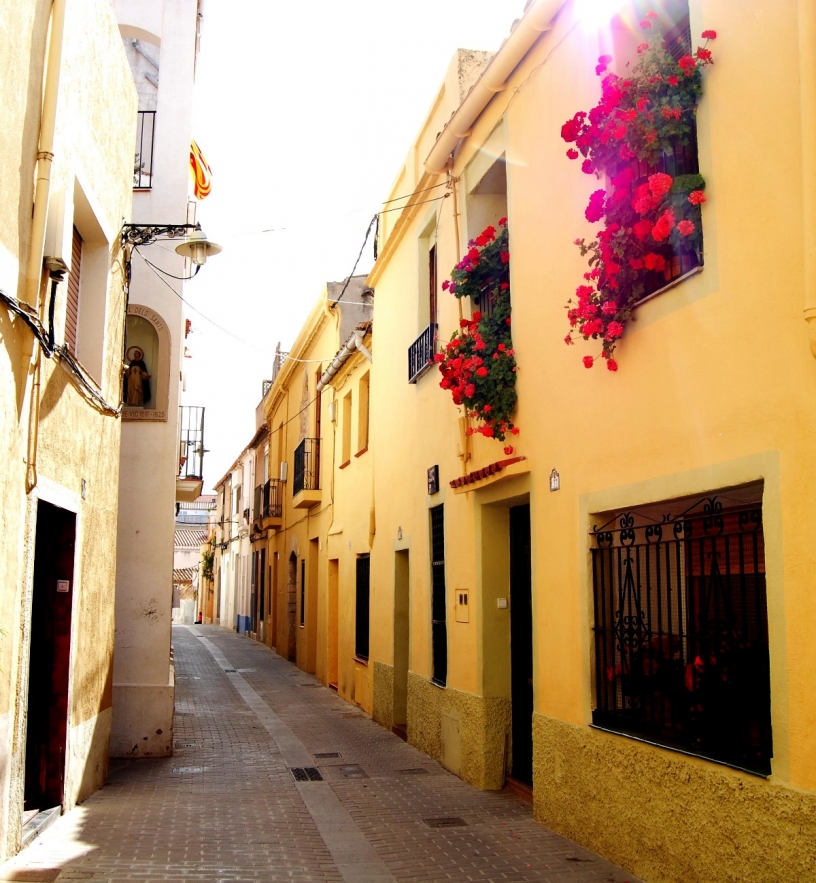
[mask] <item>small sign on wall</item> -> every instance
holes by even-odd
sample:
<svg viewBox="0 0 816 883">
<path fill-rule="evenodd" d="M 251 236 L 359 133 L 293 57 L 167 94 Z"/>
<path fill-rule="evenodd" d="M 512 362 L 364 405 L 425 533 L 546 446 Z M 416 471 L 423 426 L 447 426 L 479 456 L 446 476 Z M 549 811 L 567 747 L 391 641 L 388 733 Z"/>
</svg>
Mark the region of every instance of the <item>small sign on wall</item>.
<svg viewBox="0 0 816 883">
<path fill-rule="evenodd" d="M 58 593 L 68 593 L 70 589 L 70 580 L 58 580 L 57 583 L 57 589 L 56 589 Z"/>
<path fill-rule="evenodd" d="M 456 589 L 455 622 L 465 623 L 469 623 L 469 590 L 465 589 Z"/>
<path fill-rule="evenodd" d="M 433 495 L 439 491 L 439 469 L 438 465 L 434 465 L 427 470 L 427 476 L 428 494 Z"/>
</svg>

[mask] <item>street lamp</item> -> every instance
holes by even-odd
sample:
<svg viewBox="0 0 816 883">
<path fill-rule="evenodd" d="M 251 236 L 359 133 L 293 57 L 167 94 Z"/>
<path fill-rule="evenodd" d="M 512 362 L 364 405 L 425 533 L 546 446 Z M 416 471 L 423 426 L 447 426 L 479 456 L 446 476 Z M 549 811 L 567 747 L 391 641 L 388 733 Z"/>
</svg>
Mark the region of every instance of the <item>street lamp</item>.
<svg viewBox="0 0 816 883">
<path fill-rule="evenodd" d="M 179 245 L 174 249 L 176 253 L 186 258 L 190 258 L 195 265 L 199 266 L 203 266 L 209 255 L 216 255 L 222 251 L 222 247 L 215 243 L 208 241 L 206 235 L 200 228 L 191 233 L 187 241 Z"/>
<path fill-rule="evenodd" d="M 123 224 L 121 235 L 122 243 L 125 253 L 126 275 L 129 284 L 131 275 L 131 253 L 134 248 L 155 243 L 160 238 L 187 237 L 187 241 L 182 243 L 175 248 L 176 253 L 185 258 L 190 258 L 196 266 L 195 275 L 206 261 L 208 256 L 218 254 L 223 250 L 221 246 L 208 240 L 200 224 Z M 160 269 L 155 268 L 167 275 L 171 275 Z"/>
</svg>

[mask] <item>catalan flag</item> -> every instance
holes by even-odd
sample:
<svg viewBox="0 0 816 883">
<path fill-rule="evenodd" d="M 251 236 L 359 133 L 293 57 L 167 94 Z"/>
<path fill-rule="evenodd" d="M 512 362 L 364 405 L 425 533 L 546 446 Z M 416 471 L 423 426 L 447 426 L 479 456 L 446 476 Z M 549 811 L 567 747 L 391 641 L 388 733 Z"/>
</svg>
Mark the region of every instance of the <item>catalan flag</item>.
<svg viewBox="0 0 816 883">
<path fill-rule="evenodd" d="M 196 198 L 203 199 L 210 194 L 212 185 L 212 175 L 211 170 L 204 156 L 196 142 L 192 139 L 190 153 L 190 164 L 194 179 L 194 194 Z"/>
</svg>

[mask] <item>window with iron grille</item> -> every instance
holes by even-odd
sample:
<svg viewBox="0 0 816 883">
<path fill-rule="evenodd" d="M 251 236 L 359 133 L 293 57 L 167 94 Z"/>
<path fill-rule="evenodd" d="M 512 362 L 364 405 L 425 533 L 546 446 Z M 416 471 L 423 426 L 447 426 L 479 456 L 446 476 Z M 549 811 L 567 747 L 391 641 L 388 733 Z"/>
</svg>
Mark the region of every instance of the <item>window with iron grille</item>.
<svg viewBox="0 0 816 883">
<path fill-rule="evenodd" d="M 355 628 L 355 654 L 358 658 L 368 660 L 369 656 L 370 632 L 370 557 L 367 555 L 356 558 L 356 605 Z"/>
<path fill-rule="evenodd" d="M 648 510 L 619 514 L 601 528 L 593 529 L 592 568 L 594 600 L 595 694 L 594 724 L 764 775 L 771 774 L 772 740 L 770 709 L 770 677 L 764 548 L 761 501 L 724 496 L 697 501 L 676 515 Z"/>
<path fill-rule="evenodd" d="M 432 592 L 432 627 L 433 681 L 441 686 L 446 685 L 447 671 L 447 636 L 446 613 L 445 556 L 444 523 L 444 506 L 440 505 L 430 509 L 431 557 Z"/>
</svg>

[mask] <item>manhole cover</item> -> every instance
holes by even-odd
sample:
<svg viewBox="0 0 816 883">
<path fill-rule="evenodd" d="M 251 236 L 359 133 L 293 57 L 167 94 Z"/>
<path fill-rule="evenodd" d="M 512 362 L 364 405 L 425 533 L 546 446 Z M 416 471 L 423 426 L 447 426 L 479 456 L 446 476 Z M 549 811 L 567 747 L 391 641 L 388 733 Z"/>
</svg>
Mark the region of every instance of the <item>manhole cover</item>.
<svg viewBox="0 0 816 883">
<path fill-rule="evenodd" d="M 351 765 L 342 765 L 333 768 L 344 778 L 355 779 L 369 778 L 367 774 L 360 765 L 355 764 Z"/>
<path fill-rule="evenodd" d="M 467 826 L 467 822 L 463 819 L 459 817 L 443 817 L 441 818 L 433 818 L 423 819 L 423 822 L 430 827 L 435 828 L 443 828 Z"/>
<path fill-rule="evenodd" d="M 311 767 L 305 768 L 291 768 L 290 770 L 293 776 L 296 781 L 323 781 L 323 778 L 317 768 Z"/>
<path fill-rule="evenodd" d="M 428 774 L 429 772 L 427 768 L 421 767 L 419 768 L 412 768 L 397 770 L 399 774 L 411 775 L 415 775 Z"/>
<path fill-rule="evenodd" d="M 322 752 L 320 753 L 314 753 L 313 756 L 318 759 L 338 758 L 342 757 L 340 752 Z"/>
</svg>

